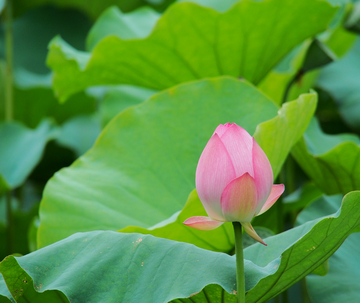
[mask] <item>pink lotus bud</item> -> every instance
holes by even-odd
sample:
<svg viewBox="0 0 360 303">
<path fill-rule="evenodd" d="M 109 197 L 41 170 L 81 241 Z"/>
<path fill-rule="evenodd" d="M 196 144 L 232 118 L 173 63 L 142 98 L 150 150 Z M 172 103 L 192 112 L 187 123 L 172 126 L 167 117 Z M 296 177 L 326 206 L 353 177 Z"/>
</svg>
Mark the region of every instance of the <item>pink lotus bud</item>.
<svg viewBox="0 0 360 303">
<path fill-rule="evenodd" d="M 255 140 L 247 131 L 234 123 L 218 126 L 203 151 L 199 160 L 196 172 L 196 186 L 198 195 L 209 217 L 193 217 L 186 220 L 184 224 L 200 230 L 213 230 L 225 222 L 240 222 L 247 233 L 253 238 L 261 243 L 266 245 L 253 228 L 250 223 L 253 217 L 263 213 L 270 208 L 284 191 L 284 185 L 273 185 L 273 172 L 267 156 Z"/>
</svg>

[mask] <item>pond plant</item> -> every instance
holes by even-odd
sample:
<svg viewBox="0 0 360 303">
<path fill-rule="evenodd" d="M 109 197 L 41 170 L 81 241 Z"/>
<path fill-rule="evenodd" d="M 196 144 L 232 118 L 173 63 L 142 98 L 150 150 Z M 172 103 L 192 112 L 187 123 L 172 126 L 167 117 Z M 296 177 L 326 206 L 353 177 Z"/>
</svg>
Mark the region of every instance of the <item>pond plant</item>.
<svg viewBox="0 0 360 303">
<path fill-rule="evenodd" d="M 120 0 L 98 1 L 72 0 L 0 0 L 1 25 L 0 38 L 0 277 L 0 303 L 17 302 L 45 303 L 122 302 L 176 303 L 271 302 L 358 302 L 360 297 L 360 138 L 360 44 L 357 36 L 360 28 L 360 2 L 347 0 L 186 0 Z"/>
</svg>

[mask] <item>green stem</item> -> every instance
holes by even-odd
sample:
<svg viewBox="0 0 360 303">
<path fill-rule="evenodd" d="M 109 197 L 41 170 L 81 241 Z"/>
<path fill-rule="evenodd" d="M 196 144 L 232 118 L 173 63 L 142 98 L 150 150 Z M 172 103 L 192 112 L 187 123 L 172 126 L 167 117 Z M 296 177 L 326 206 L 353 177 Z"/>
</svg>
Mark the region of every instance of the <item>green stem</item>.
<svg viewBox="0 0 360 303">
<path fill-rule="evenodd" d="M 295 191 L 296 189 L 295 170 L 295 164 L 294 160 L 291 155 L 289 155 L 285 162 L 286 178 L 285 183 L 286 181 L 286 187 L 288 195 Z"/>
<path fill-rule="evenodd" d="M 281 295 L 282 295 L 282 303 L 288 303 L 288 296 L 287 291 L 283 291 Z"/>
<path fill-rule="evenodd" d="M 281 196 L 276 203 L 277 215 L 277 221 L 278 233 L 280 233 L 284 231 L 285 230 L 284 213 L 283 197 Z M 279 179 L 280 183 L 285 185 L 285 190 L 287 191 L 286 177 L 286 172 L 285 165 L 286 167 L 286 162 L 285 162 L 281 170 L 279 175 Z"/>
<path fill-rule="evenodd" d="M 236 267 L 237 289 L 237 293 L 238 303 L 245 303 L 245 280 L 244 261 L 243 254 L 242 233 L 242 227 L 240 223 L 238 222 L 232 222 L 233 224 L 235 236 L 235 240 L 236 262 Z"/>
<path fill-rule="evenodd" d="M 7 0 L 6 3 L 5 13 L 6 23 L 5 25 L 6 29 L 5 37 L 6 43 L 6 64 L 5 97 L 5 120 L 10 122 L 13 118 L 13 64 L 12 66 L 13 58 L 13 44 L 12 21 L 12 0 Z"/>
<path fill-rule="evenodd" d="M 305 277 L 303 278 L 302 278 L 301 282 L 301 286 L 303 297 L 303 303 L 310 303 L 310 302 L 307 289 L 306 281 L 306 277 Z"/>
<path fill-rule="evenodd" d="M 6 0 L 6 5 L 4 13 L 5 17 L 5 35 L 6 51 L 5 49 L 6 57 L 5 84 L 5 120 L 10 122 L 13 118 L 13 57 L 13 42 L 12 19 L 12 0 Z M 11 201 L 12 199 L 12 195 L 11 190 L 5 194 L 6 196 L 6 205 L 7 227 L 7 246 L 8 254 L 13 253 L 13 220 L 12 205 Z"/>
<path fill-rule="evenodd" d="M 7 219 L 7 230 L 6 228 L 7 234 L 7 254 L 9 255 L 13 253 L 13 241 L 12 243 L 13 235 L 13 222 L 12 209 L 11 202 L 12 198 L 11 191 L 10 191 L 5 194 L 6 198 L 6 209 L 7 215 L 6 213 Z"/>
</svg>

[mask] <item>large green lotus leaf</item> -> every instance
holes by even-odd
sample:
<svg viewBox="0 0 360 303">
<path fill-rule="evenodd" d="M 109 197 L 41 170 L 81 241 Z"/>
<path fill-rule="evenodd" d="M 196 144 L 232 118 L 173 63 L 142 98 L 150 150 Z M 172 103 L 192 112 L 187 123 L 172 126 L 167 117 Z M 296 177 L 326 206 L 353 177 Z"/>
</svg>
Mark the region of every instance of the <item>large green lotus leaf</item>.
<svg viewBox="0 0 360 303">
<path fill-rule="evenodd" d="M 181 212 L 173 214 L 174 216 L 148 229 L 134 226 L 129 226 L 119 231 L 121 232 L 128 233 L 135 233 L 150 234 L 158 237 L 194 244 L 201 248 L 221 252 L 230 253 L 234 248 L 234 235 L 231 223 L 226 223 L 214 230 L 210 231 L 202 231 L 191 228 L 183 224 L 184 221 L 190 217 L 195 216 L 207 216 L 207 214 L 197 195 L 196 190 L 193 190 L 190 194 L 186 203 Z"/>
<path fill-rule="evenodd" d="M 207 285 L 205 290 L 219 297 L 219 285 L 229 293 L 235 291 L 235 258 L 224 254 L 201 249 L 189 244 L 157 238 L 150 235 L 115 233 L 111 231 L 95 231 L 84 233 L 79 233 L 21 258 L 8 257 L 1 263 L 0 270 L 12 295 L 22 288 L 25 293 L 30 286 L 40 291 L 52 290 L 62 291 L 73 302 L 98 302 L 100 297 L 105 302 L 119 301 L 126 302 L 166 302 L 177 298 L 198 297 L 204 294 L 198 293 Z M 266 247 L 257 243 L 244 250 L 246 279 L 247 302 L 266 302 L 315 269 L 334 253 L 349 234 L 360 231 L 360 192 L 353 192 L 345 196 L 341 207 L 335 214 L 308 222 L 281 234 L 268 238 Z M 28 276 L 34 281 L 34 286 L 21 279 Z M 222 302 L 207 298 L 208 302 Z"/>
<path fill-rule="evenodd" d="M 216 284 L 211 284 L 204 287 L 200 293 L 194 294 L 188 298 L 176 299 L 171 301 L 171 303 L 226 303 L 237 303 L 237 297 L 232 294 L 230 294 L 227 292 L 220 286 Z"/>
<path fill-rule="evenodd" d="M 323 69 L 318 80 L 318 86 L 330 93 L 330 94 L 335 100 L 340 113 L 345 122 L 354 129 L 360 129 L 360 106 L 358 101 L 360 97 L 360 79 L 358 76 L 360 72 L 360 40 L 357 41 L 352 49 L 345 57 Z"/>
<path fill-rule="evenodd" d="M 344 197 L 341 208 L 333 215 L 319 219 L 315 219 L 281 234 L 266 239 L 268 246 L 265 247 L 260 244 L 253 245 L 244 250 L 244 257 L 259 266 L 265 266 L 269 269 L 271 265 L 276 268 L 276 272 L 263 278 L 256 286 L 249 291 L 246 296 L 247 302 L 265 302 L 277 295 L 324 263 L 340 246 L 351 233 L 360 231 L 360 192 L 350 192 Z M 292 241 L 293 245 L 289 245 Z"/>
<path fill-rule="evenodd" d="M 86 42 L 88 50 L 92 50 L 102 39 L 108 36 L 113 35 L 125 40 L 127 39 L 144 38 L 150 34 L 160 16 L 160 14 L 154 10 L 148 7 L 142 7 L 130 13 L 125 14 L 116 6 L 114 6 L 109 8 L 99 17 L 87 36 L 87 40 Z"/>
<path fill-rule="evenodd" d="M 48 291 L 51 295 L 56 290 L 65 294 L 72 303 L 81 302 L 166 302 L 178 298 L 185 298 L 201 291 L 207 284 L 218 284 L 229 293 L 234 292 L 236 280 L 235 258 L 225 254 L 212 252 L 198 248 L 192 245 L 135 233 L 129 234 L 118 233 L 109 231 L 96 231 L 85 233 L 78 233 L 68 238 L 20 258 L 8 257 L 0 264 L 0 270 L 13 297 L 18 296 L 19 292 L 26 298 L 26 292 L 33 292 L 40 298 Z"/>
<path fill-rule="evenodd" d="M 244 78 L 256 84 L 293 48 L 305 39 L 325 30 L 337 9 L 326 2 L 310 0 L 291 2 L 284 0 L 267 0 L 260 2 L 245 0 L 239 2 L 226 12 L 222 13 L 191 3 L 178 3 L 171 6 L 160 18 L 151 35 L 144 39 L 126 40 L 113 36 L 102 39 L 93 50 L 91 54 L 77 51 L 59 37 L 54 38 L 50 44 L 47 63 L 54 70 L 54 86 L 56 93 L 62 101 L 66 100 L 70 95 L 89 86 L 109 84 L 128 84 L 157 89 L 164 89 L 180 83 L 202 78 L 226 75 Z M 292 28 L 292 34 L 288 35 L 288 28 Z"/>
<path fill-rule="evenodd" d="M 292 50 L 260 83 L 258 87 L 269 96 L 278 104 L 282 103 L 285 90 L 289 83 L 302 66 L 304 61 L 305 56 L 311 43 L 312 39 L 308 39 L 299 46 Z M 345 30 L 343 25 L 344 21 L 348 15 L 348 11 L 351 5 L 344 5 L 338 10 L 329 27 L 326 31 L 317 36 L 316 39 L 320 41 L 338 58 L 343 56 L 352 46 L 356 38 L 355 34 Z M 314 87 L 320 70 L 312 70 L 314 71 L 307 72 L 297 81 L 293 83 L 289 92 L 287 100 L 294 100 L 299 94 L 307 92 L 310 88 Z M 333 4 L 345 4 L 343 3 L 335 3 L 329 2 Z M 316 58 L 315 62 L 318 62 L 318 58 Z"/>
<path fill-rule="evenodd" d="M 101 101 L 99 109 L 101 118 L 102 125 L 106 125 L 113 118 L 119 113 L 123 110 L 131 106 L 136 105 L 144 101 L 149 98 L 157 92 L 150 89 L 126 85 L 120 85 L 113 88 L 109 88 L 104 95 Z M 71 103 L 70 99 L 69 102 L 64 104 Z"/>
<path fill-rule="evenodd" d="M 345 194 L 350 191 L 360 189 L 360 139 L 355 135 L 350 134 L 332 135 L 328 135 L 322 132 L 317 121 L 313 119 L 303 137 L 295 146 L 292 151 L 293 156 L 301 167 L 321 190 L 325 193 L 330 195 L 340 193 Z"/>
<path fill-rule="evenodd" d="M 38 163 L 40 160 L 47 142 L 55 137 L 56 133 L 56 129 L 51 121 L 45 120 L 34 130 L 30 129 L 17 122 L 0 123 L 0 136 L 1 140 L 0 151 L 0 174 L 2 181 L 0 184 L 0 194 L 6 191 L 14 188 L 22 184 Z"/>
<path fill-rule="evenodd" d="M 308 291 L 310 297 L 313 302 L 322 303 L 353 302 L 357 302 L 360 296 L 360 286 L 358 282 L 360 279 L 360 266 L 359 257 L 360 251 L 359 247 L 360 237 L 360 233 L 350 235 L 339 249 L 329 260 L 329 273 L 324 277 L 322 277 L 311 275 L 306 278 Z"/>
<path fill-rule="evenodd" d="M 156 95 L 143 103 L 121 112 L 104 130 L 91 150 L 77 161 L 72 166 L 57 173 L 46 186 L 40 211 L 39 246 L 47 245 L 78 231 L 101 229 L 119 230 L 129 225 L 149 227 L 168 218 L 183 207 L 189 194 L 195 187 L 194 181 L 197 162 L 202 150 L 216 127 L 221 123 L 234 122 L 240 125 L 252 134 L 258 124 L 276 116 L 278 107 L 248 83 L 225 77 L 191 83 L 178 86 Z M 297 114 L 304 119 L 304 125 L 313 113 L 316 101 L 316 95 L 310 94 L 294 102 L 298 107 Z M 290 148 L 280 136 L 272 140 L 270 146 L 263 146 L 264 150 L 274 156 L 272 149 Z M 284 159 L 270 158 L 274 171 L 278 171 Z M 276 133 L 276 121 L 263 130 L 272 134 Z M 301 134 L 301 129 L 294 129 L 293 138 Z M 301 114 L 305 110 L 309 116 Z M 287 109 L 294 109 L 290 104 Z M 284 115 L 288 110 L 281 110 Z"/>
<path fill-rule="evenodd" d="M 360 287 L 358 282 L 360 278 L 359 248 L 360 234 L 351 234 L 342 245 L 329 260 L 329 273 L 324 277 L 319 277 L 314 275 L 310 275 L 306 277 L 309 295 L 312 301 L 321 303 L 350 302 L 356 302 L 360 296 Z M 320 217 L 325 216 L 337 209 L 341 202 L 341 194 L 334 196 L 326 196 L 314 202 L 300 213 L 297 219 L 297 224 Z"/>
<path fill-rule="evenodd" d="M 12 298 L 11 294 L 7 288 L 2 276 L 0 274 L 0 303 L 4 303 L 15 302 Z"/>
</svg>

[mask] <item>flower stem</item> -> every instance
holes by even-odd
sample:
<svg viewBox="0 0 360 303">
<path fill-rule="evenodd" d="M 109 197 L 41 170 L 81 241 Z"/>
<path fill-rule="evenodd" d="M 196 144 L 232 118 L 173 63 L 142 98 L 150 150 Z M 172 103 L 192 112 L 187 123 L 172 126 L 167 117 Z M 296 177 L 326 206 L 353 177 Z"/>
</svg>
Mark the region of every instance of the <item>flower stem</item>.
<svg viewBox="0 0 360 303">
<path fill-rule="evenodd" d="M 13 118 L 13 69 L 12 63 L 13 57 L 13 44 L 12 21 L 12 0 L 6 0 L 5 14 L 6 20 L 5 26 L 6 30 L 5 34 L 6 46 L 6 69 L 5 88 L 6 86 L 5 93 L 5 120 L 10 122 Z"/>
<path fill-rule="evenodd" d="M 245 303 L 245 280 L 244 261 L 243 254 L 242 233 L 242 228 L 241 223 L 237 222 L 232 222 L 233 224 L 235 236 L 235 241 L 236 263 L 236 271 L 237 287 L 237 291 L 238 303 Z"/>
</svg>

